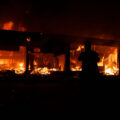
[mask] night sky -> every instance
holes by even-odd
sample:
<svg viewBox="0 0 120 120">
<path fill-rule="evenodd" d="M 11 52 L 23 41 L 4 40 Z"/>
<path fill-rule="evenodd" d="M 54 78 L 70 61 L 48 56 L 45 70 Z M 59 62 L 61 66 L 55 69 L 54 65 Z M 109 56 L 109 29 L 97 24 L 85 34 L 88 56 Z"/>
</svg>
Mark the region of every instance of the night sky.
<svg viewBox="0 0 120 120">
<path fill-rule="evenodd" d="M 56 0 L 56 2 L 52 0 L 42 0 L 44 1 L 39 0 L 39 2 L 35 0 L 24 0 L 26 1 L 18 0 L 0 0 L 0 26 L 6 22 L 11 21 L 15 23 L 14 29 L 19 25 L 17 24 L 21 24 L 28 30 L 26 31 L 37 32 L 43 32 L 50 33 L 63 34 L 70 35 L 83 36 L 87 36 L 91 37 L 92 36 L 111 39 L 118 38 L 119 40 L 120 36 L 119 34 L 120 30 L 120 3 L 118 2 L 108 2 L 96 1 L 98 2 L 87 0 L 82 0 L 78 2 L 79 1 L 73 0 Z"/>
</svg>

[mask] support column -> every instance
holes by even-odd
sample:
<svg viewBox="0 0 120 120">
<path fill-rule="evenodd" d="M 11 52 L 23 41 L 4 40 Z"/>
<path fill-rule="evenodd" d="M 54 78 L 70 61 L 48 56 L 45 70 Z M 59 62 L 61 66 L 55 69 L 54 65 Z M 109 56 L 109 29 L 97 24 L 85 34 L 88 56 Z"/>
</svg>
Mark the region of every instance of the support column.
<svg viewBox="0 0 120 120">
<path fill-rule="evenodd" d="M 34 64 L 33 66 L 34 57 L 32 52 L 30 52 L 29 57 L 29 62 L 31 70 L 32 72 L 34 69 Z"/>
<path fill-rule="evenodd" d="M 70 72 L 70 45 L 68 44 L 66 48 L 66 54 L 65 52 L 66 56 L 65 67 L 65 71 L 68 72 Z"/>
<path fill-rule="evenodd" d="M 26 47 L 26 73 L 30 72 L 29 71 L 29 51 L 27 45 Z"/>
<path fill-rule="evenodd" d="M 119 77 L 120 75 L 120 48 L 118 46 L 118 58 L 119 70 Z"/>
</svg>

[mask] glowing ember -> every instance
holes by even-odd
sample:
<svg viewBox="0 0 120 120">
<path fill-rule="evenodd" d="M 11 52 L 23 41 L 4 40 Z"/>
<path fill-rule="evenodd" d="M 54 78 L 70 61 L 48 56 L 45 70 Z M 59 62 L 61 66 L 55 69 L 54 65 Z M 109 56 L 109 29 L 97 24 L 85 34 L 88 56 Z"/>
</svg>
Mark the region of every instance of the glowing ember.
<svg viewBox="0 0 120 120">
<path fill-rule="evenodd" d="M 59 70 L 55 68 L 50 68 L 50 69 L 46 67 L 42 67 L 44 68 L 37 68 L 30 73 L 33 74 L 37 74 L 40 75 L 38 74 L 44 75 L 48 75 L 52 73 L 50 72 L 57 71 Z"/>
<path fill-rule="evenodd" d="M 48 70 L 53 71 L 57 71 L 59 70 L 55 68 L 51 68 Z"/>
<path fill-rule="evenodd" d="M 36 74 L 47 75 L 51 74 L 49 69 L 46 67 L 42 68 L 38 68 L 32 71 L 31 74 Z"/>
<path fill-rule="evenodd" d="M 72 71 L 83 71 L 81 70 L 83 69 L 78 66 L 71 68 Z"/>
</svg>

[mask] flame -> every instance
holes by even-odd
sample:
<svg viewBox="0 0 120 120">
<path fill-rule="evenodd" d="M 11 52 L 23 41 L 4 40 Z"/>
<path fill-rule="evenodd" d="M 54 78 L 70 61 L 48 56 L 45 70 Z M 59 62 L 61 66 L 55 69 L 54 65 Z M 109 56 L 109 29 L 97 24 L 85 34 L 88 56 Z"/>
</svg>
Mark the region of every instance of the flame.
<svg viewBox="0 0 120 120">
<path fill-rule="evenodd" d="M 74 71 L 82 71 L 82 68 L 79 66 L 75 66 L 77 67 L 72 67 L 71 70 Z"/>
<path fill-rule="evenodd" d="M 77 51 L 81 51 L 81 46 L 77 46 L 79 47 L 75 50 Z"/>
<path fill-rule="evenodd" d="M 48 68 L 46 67 L 42 68 L 38 68 L 32 71 L 31 74 L 36 74 L 47 75 L 51 74 Z"/>
<path fill-rule="evenodd" d="M 101 61 L 96 64 L 99 66 L 104 66 L 104 57 L 102 57 Z"/>
<path fill-rule="evenodd" d="M 117 57 L 118 53 L 117 54 L 117 49 L 115 49 L 113 53 L 109 55 L 107 59 L 108 61 L 106 65 L 105 66 L 105 74 L 108 75 L 114 75 L 118 74 L 119 70 L 117 61 Z"/>
<path fill-rule="evenodd" d="M 37 66 L 39 64 L 34 60 L 33 62 L 34 66 Z"/>
<path fill-rule="evenodd" d="M 18 63 L 18 68 L 15 69 L 15 73 L 18 74 L 23 74 L 25 72 L 25 68 L 24 63 Z"/>
<path fill-rule="evenodd" d="M 52 73 L 50 72 L 57 71 L 59 70 L 55 68 L 51 68 L 49 69 L 48 67 L 44 67 L 42 68 L 37 68 L 30 73 L 32 74 L 36 74 L 40 75 L 38 74 L 43 75 L 50 75 Z"/>
<path fill-rule="evenodd" d="M 99 56 L 100 58 L 100 62 L 97 63 L 99 64 L 97 64 L 100 69 L 100 72 L 106 75 L 118 75 L 119 70 L 118 65 L 118 53 L 117 48 L 114 47 L 100 46 L 95 45 L 93 46 L 95 51 L 101 56 Z M 78 57 L 80 54 L 80 53 L 84 47 L 83 45 L 79 45 L 77 49 L 73 50 L 70 51 L 72 51 L 71 54 L 70 60 L 71 64 L 71 70 L 74 71 L 81 71 L 82 69 L 81 63 L 78 61 Z"/>
<path fill-rule="evenodd" d="M 105 70 L 105 74 L 108 75 L 116 75 L 118 73 L 119 69 L 115 67 L 109 68 L 108 69 L 106 65 Z"/>
<path fill-rule="evenodd" d="M 4 51 L 6 50 L 0 51 L 0 71 L 4 71 L 9 70 L 13 71 L 17 74 L 21 74 L 25 72 L 25 65 L 26 57 L 25 59 L 26 55 L 26 51 L 25 53 L 26 49 L 26 48 L 22 46 L 20 46 L 19 49 L 19 51 Z"/>
<path fill-rule="evenodd" d="M 21 31 L 25 32 L 27 29 L 21 24 L 17 25 L 17 28 L 14 22 L 13 21 L 9 21 L 5 23 L 4 23 L 2 27 L 3 30 L 12 30 Z"/>
<path fill-rule="evenodd" d="M 82 67 L 81 66 L 82 64 L 79 60 L 78 62 L 78 58 L 79 54 L 83 51 L 81 50 L 84 50 L 84 45 L 80 45 L 76 48 L 78 49 L 72 50 L 70 51 L 72 52 L 70 52 L 72 56 L 71 58 L 70 56 L 71 67 L 71 71 L 82 71 Z"/>
<path fill-rule="evenodd" d="M 10 64 L 8 59 L 7 61 L 6 59 L 6 62 L 4 62 L 0 60 L 1 65 L 0 63 L 1 66 L 0 67 L 3 66 L 2 70 L 1 68 L 0 71 L 4 71 L 8 70 L 15 71 L 16 74 L 23 74 L 25 72 L 25 68 L 24 63 L 19 63 L 18 61 L 18 66 L 15 68 L 12 67 L 14 66 L 9 65 L 7 69 L 6 67 L 6 63 L 9 64 Z"/>
<path fill-rule="evenodd" d="M 12 30 L 14 25 L 15 24 L 11 21 L 10 21 L 6 23 L 5 22 L 2 29 L 5 30 Z"/>
<path fill-rule="evenodd" d="M 77 49 L 75 50 L 78 52 L 82 50 L 83 48 L 84 50 L 84 46 L 83 45 L 79 45 Z"/>
<path fill-rule="evenodd" d="M 59 70 L 55 68 L 51 68 L 48 70 L 53 71 L 57 71 Z"/>
</svg>

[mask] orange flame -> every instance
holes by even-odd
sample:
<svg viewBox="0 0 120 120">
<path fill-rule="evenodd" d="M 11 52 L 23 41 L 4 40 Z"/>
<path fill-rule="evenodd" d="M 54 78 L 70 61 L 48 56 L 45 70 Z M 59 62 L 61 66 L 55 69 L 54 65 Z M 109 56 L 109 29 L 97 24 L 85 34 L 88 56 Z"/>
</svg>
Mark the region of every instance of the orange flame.
<svg viewBox="0 0 120 120">
<path fill-rule="evenodd" d="M 22 24 L 19 24 L 17 28 L 15 28 L 15 23 L 13 21 L 9 21 L 9 22 L 4 23 L 2 29 L 5 30 L 13 30 L 13 28 L 14 27 L 15 31 L 16 30 L 19 31 L 23 31 L 23 32 L 27 30 Z"/>
<path fill-rule="evenodd" d="M 19 49 L 19 51 L 7 51 L 3 50 L 5 51 L 0 51 L 0 71 L 12 70 L 13 71 L 17 74 L 21 74 L 25 72 L 26 60 L 25 55 L 26 57 L 26 51 L 25 53 L 26 49 L 26 48 L 22 46 L 20 46 Z"/>
<path fill-rule="evenodd" d="M 48 67 L 45 67 L 41 68 L 37 68 L 32 71 L 31 74 L 35 74 L 40 75 L 38 74 L 43 75 L 48 75 L 52 73 L 50 72 L 60 71 L 56 68 L 51 68 L 49 69 Z"/>
<path fill-rule="evenodd" d="M 79 66 L 75 66 L 77 67 L 72 67 L 71 70 L 74 71 L 82 71 L 82 68 Z"/>
<path fill-rule="evenodd" d="M 75 57 L 71 57 L 70 59 L 71 65 L 72 63 L 71 70 L 72 71 L 82 71 L 82 67 L 81 66 L 82 64 L 79 60 L 78 62 L 78 58 L 79 54 L 83 51 L 81 50 L 84 50 L 84 45 L 80 45 L 74 50 L 69 51 L 71 52 L 71 54 Z"/>
<path fill-rule="evenodd" d="M 117 54 L 117 49 L 115 49 L 113 53 L 109 55 L 107 59 L 108 61 L 106 65 L 105 66 L 105 74 L 108 75 L 117 75 L 119 70 L 117 61 L 117 57 L 118 53 Z"/>
<path fill-rule="evenodd" d="M 43 75 L 47 75 L 51 74 L 51 71 L 58 71 L 54 68 L 52 69 L 46 68 L 48 67 L 44 67 L 42 68 L 38 68 L 32 71 L 31 74 L 38 74 L 39 76 L 39 74 Z"/>
<path fill-rule="evenodd" d="M 97 51 L 98 54 L 102 55 L 104 55 L 100 57 L 100 62 L 98 62 L 98 67 L 101 67 L 102 68 L 100 72 L 106 75 L 118 75 L 119 70 L 118 65 L 118 53 L 117 48 L 113 47 L 107 47 L 106 45 L 104 49 L 104 46 L 94 46 L 94 50 Z M 82 69 L 81 63 L 78 61 L 78 57 L 80 54 L 80 53 L 84 47 L 85 46 L 79 45 L 77 49 L 75 50 L 71 50 L 71 55 L 70 59 L 71 65 L 71 70 L 74 71 L 81 71 Z"/>
<path fill-rule="evenodd" d="M 4 24 L 2 29 L 5 30 L 12 30 L 14 25 L 15 24 L 11 21 L 8 22 Z"/>
<path fill-rule="evenodd" d="M 15 69 L 15 73 L 18 74 L 23 74 L 25 71 L 25 67 L 24 63 L 18 63 L 18 68 Z"/>
</svg>

